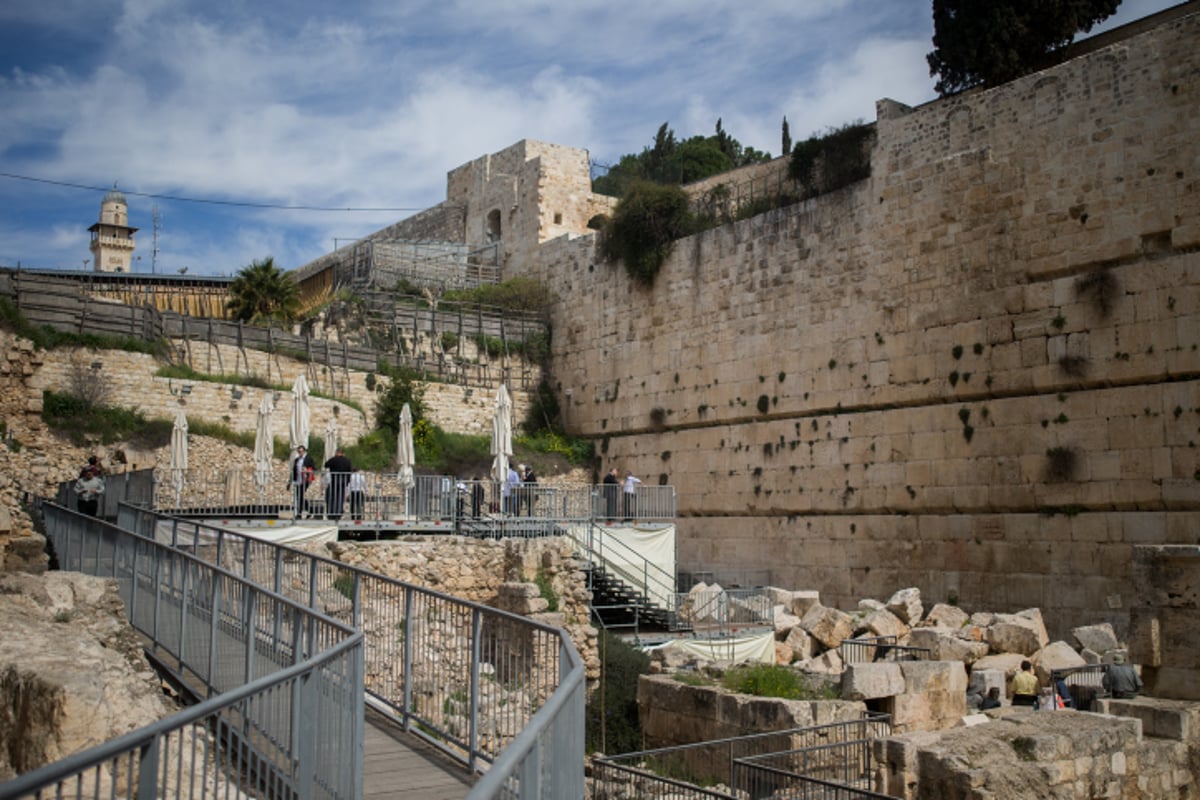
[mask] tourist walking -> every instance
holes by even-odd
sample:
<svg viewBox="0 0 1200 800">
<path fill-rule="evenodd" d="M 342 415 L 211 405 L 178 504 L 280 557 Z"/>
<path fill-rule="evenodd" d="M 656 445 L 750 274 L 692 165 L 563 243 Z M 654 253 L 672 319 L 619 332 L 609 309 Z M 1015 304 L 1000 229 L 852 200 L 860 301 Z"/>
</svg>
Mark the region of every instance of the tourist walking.
<svg viewBox="0 0 1200 800">
<path fill-rule="evenodd" d="M 98 516 L 99 502 L 105 491 L 105 483 L 97 467 L 88 466 L 84 468 L 80 477 L 76 480 L 73 489 L 78 498 L 77 505 L 79 512 L 92 517 Z"/>
</svg>

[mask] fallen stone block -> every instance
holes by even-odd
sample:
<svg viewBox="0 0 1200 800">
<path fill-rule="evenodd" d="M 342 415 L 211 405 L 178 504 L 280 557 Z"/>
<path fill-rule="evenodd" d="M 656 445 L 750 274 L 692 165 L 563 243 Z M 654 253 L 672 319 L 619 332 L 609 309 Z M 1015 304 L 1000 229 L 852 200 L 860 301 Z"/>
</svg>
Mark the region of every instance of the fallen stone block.
<svg viewBox="0 0 1200 800">
<path fill-rule="evenodd" d="M 801 618 L 813 607 L 820 604 L 819 595 L 818 591 L 800 590 L 792 593 L 791 606 L 792 613 Z"/>
<path fill-rule="evenodd" d="M 898 663 L 848 664 L 842 674 L 841 694 L 844 699 L 853 700 L 875 699 L 894 696 L 905 692 L 905 680 Z"/>
<path fill-rule="evenodd" d="M 827 648 L 835 650 L 845 639 L 850 638 L 853 632 L 853 622 L 851 616 L 837 609 L 818 605 L 811 608 L 801 621 L 800 626 Z"/>
<path fill-rule="evenodd" d="M 1100 654 L 1117 649 L 1120 645 L 1112 625 L 1107 622 L 1095 625 L 1083 626 L 1072 629 L 1072 634 L 1081 649 L 1088 649 Z"/>
<path fill-rule="evenodd" d="M 918 623 L 923 627 L 941 627 L 956 631 L 964 627 L 970 619 L 968 614 L 960 608 L 946 604 L 938 603 L 933 607 L 925 618 Z"/>
<path fill-rule="evenodd" d="M 1066 642 L 1058 641 L 1050 644 L 1043 648 L 1034 655 L 1032 659 L 1039 682 L 1043 686 L 1049 686 L 1051 671 L 1086 666 L 1086 661 Z"/>
<path fill-rule="evenodd" d="M 897 591 L 886 603 L 887 610 L 891 612 L 906 624 L 911 625 L 922 618 L 923 607 L 919 588 L 912 587 Z"/>
</svg>

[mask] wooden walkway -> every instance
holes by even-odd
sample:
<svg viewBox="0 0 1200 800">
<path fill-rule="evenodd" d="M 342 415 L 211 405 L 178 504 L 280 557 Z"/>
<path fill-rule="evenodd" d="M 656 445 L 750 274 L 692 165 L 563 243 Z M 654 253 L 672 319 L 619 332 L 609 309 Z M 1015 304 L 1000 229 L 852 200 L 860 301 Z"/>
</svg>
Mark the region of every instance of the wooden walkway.
<svg viewBox="0 0 1200 800">
<path fill-rule="evenodd" d="M 407 733 L 378 712 L 368 707 L 365 712 L 363 800 L 390 798 L 404 798 L 408 800 L 463 800 L 476 778 L 459 763 L 415 735 Z"/>
</svg>

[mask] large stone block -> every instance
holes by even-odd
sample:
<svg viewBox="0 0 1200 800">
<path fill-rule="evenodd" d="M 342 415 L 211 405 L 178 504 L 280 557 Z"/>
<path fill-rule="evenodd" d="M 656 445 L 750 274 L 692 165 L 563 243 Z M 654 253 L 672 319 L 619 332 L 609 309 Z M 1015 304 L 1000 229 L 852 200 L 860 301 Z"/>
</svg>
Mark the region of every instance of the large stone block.
<svg viewBox="0 0 1200 800">
<path fill-rule="evenodd" d="M 1065 642 L 1058 641 L 1049 644 L 1036 653 L 1032 659 L 1039 682 L 1043 686 L 1049 686 L 1051 671 L 1086 666 L 1086 660 Z"/>
<path fill-rule="evenodd" d="M 907 642 L 908 646 L 930 649 L 931 660 L 942 661 L 960 661 L 969 666 L 987 654 L 989 650 L 987 643 L 965 640 L 945 630 L 936 628 L 914 628 L 910 633 Z"/>
<path fill-rule="evenodd" d="M 887 610 L 891 612 L 907 625 L 913 625 L 921 619 L 923 612 L 920 589 L 912 587 L 896 591 L 886 603 Z"/>
<path fill-rule="evenodd" d="M 801 618 L 813 607 L 820 604 L 819 592 L 815 591 L 799 590 L 792 593 L 791 606 L 792 613 Z"/>
<path fill-rule="evenodd" d="M 868 614 L 857 626 L 856 633 L 864 633 L 874 636 L 893 636 L 898 640 L 909 634 L 909 628 L 900 618 L 885 609 L 879 609 Z"/>
<path fill-rule="evenodd" d="M 923 627 L 939 627 L 946 628 L 956 631 L 967 625 L 970 616 L 960 608 L 946 604 L 939 603 L 934 605 L 926 617 L 917 624 Z"/>
<path fill-rule="evenodd" d="M 814 639 L 805 631 L 799 627 L 795 627 L 788 634 L 784 642 L 792 651 L 795 660 L 804 661 L 812 657 L 814 646 Z"/>
<path fill-rule="evenodd" d="M 1031 609 L 1015 614 L 998 614 L 987 630 L 988 643 L 994 651 L 1002 653 L 1017 653 L 1027 656 L 1034 654 L 1048 643 L 1049 639 L 1040 611 L 1036 609 Z"/>
<path fill-rule="evenodd" d="M 827 648 L 834 649 L 840 646 L 841 642 L 853 635 L 853 617 L 840 610 L 820 605 L 812 607 L 800 622 L 800 626 Z"/>
<path fill-rule="evenodd" d="M 1081 649 L 1086 648 L 1102 655 L 1112 650 L 1118 649 L 1120 645 L 1111 623 L 1102 623 L 1095 625 L 1082 626 L 1072 629 L 1072 634 Z"/>
<path fill-rule="evenodd" d="M 897 662 L 883 663 L 848 664 L 842 674 L 841 691 L 843 698 L 850 700 L 862 700 L 889 697 L 902 693 L 905 689 L 905 679 Z"/>
</svg>

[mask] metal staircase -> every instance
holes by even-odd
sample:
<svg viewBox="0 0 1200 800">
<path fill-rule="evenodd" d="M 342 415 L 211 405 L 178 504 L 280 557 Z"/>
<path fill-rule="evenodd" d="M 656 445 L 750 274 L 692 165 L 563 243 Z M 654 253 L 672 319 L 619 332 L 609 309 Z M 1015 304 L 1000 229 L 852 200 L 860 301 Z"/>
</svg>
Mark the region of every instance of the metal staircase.
<svg viewBox="0 0 1200 800">
<path fill-rule="evenodd" d="M 590 607 L 593 621 L 602 628 L 624 630 L 636 634 L 645 633 L 686 632 L 691 627 L 681 624 L 675 609 L 677 595 L 674 577 L 646 559 L 631 547 L 607 533 L 604 527 L 593 522 L 588 527 L 586 537 L 575 536 L 577 555 L 584 569 L 592 596 Z"/>
</svg>

